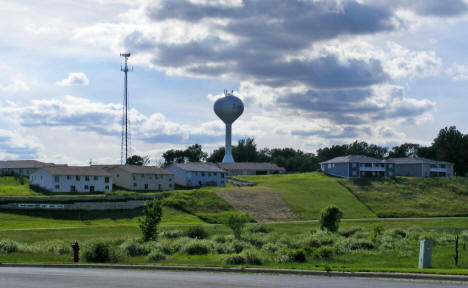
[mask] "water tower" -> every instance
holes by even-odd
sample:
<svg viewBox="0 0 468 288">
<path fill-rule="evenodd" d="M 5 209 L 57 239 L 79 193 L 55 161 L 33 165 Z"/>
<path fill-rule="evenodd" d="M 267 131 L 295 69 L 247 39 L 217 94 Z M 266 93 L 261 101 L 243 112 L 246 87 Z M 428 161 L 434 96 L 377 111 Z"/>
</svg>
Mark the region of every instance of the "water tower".
<svg viewBox="0 0 468 288">
<path fill-rule="evenodd" d="M 233 163 L 234 161 L 232 154 L 231 140 L 232 124 L 243 112 L 244 108 L 243 102 L 231 92 L 231 93 L 225 91 L 225 96 L 217 100 L 214 104 L 214 111 L 217 116 L 226 124 L 225 149 L 225 154 L 222 161 L 224 163 Z"/>
</svg>

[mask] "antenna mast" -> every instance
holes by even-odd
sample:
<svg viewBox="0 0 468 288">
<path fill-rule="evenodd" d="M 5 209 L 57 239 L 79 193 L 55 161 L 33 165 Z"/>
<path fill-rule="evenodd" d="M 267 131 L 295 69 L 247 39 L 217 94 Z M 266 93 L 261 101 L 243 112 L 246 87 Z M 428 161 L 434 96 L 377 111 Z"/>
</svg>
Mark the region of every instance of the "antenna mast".
<svg viewBox="0 0 468 288">
<path fill-rule="evenodd" d="M 123 53 L 119 55 L 125 59 L 124 67 L 121 67 L 121 71 L 124 72 L 124 93 L 123 106 L 122 129 L 121 154 L 121 164 L 127 164 L 128 155 L 129 149 L 128 144 L 129 131 L 128 108 L 128 72 L 134 71 L 132 67 L 130 70 L 127 64 L 128 58 L 132 55 L 129 53 Z"/>
</svg>

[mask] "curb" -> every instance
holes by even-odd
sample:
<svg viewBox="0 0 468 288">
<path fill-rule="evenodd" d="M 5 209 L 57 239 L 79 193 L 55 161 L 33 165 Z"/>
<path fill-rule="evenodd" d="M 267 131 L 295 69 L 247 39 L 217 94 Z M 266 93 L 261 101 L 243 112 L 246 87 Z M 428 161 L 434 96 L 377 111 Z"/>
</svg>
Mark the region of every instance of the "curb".
<svg viewBox="0 0 468 288">
<path fill-rule="evenodd" d="M 384 279 L 418 280 L 445 281 L 468 282 L 468 276 L 462 275 L 434 274 L 412 273 L 384 272 L 354 272 L 332 271 L 303 270 L 289 269 L 250 268 L 240 268 L 210 267 L 188 266 L 164 266 L 142 265 L 120 265 L 98 264 L 34 264 L 0 263 L 0 268 L 5 267 L 17 267 L 40 268 L 89 268 L 112 269 L 156 270 L 167 271 L 212 272 L 237 273 L 279 274 L 288 275 L 322 276 L 335 277 L 379 278 Z"/>
</svg>

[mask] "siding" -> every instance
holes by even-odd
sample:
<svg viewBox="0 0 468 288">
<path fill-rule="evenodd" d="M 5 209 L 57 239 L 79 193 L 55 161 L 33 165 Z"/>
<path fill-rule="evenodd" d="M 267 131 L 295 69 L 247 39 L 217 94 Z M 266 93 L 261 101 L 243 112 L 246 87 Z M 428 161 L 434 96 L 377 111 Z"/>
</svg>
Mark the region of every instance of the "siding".
<svg viewBox="0 0 468 288">
<path fill-rule="evenodd" d="M 324 173 L 328 174 L 333 176 L 349 178 L 349 163 L 334 163 L 332 164 L 324 164 Z"/>
<path fill-rule="evenodd" d="M 175 174 L 175 183 L 182 186 L 186 186 L 190 187 L 191 186 L 195 187 L 199 186 L 199 182 L 203 186 L 214 184 L 220 187 L 225 187 L 225 173 L 217 172 L 204 172 L 186 171 L 179 168 L 173 165 L 170 165 L 165 169 Z"/>
<path fill-rule="evenodd" d="M 54 176 L 41 169 L 31 174 L 30 183 L 32 185 L 36 185 L 51 192 L 71 192 L 71 186 L 75 186 L 75 192 L 84 193 L 89 193 L 91 186 L 94 186 L 94 191 L 97 192 L 112 191 L 112 177 L 108 176 L 108 183 L 105 182 L 105 176 L 93 176 L 89 176 L 89 180 L 87 182 L 85 176 L 76 175 L 72 176 Z M 76 176 L 79 176 L 80 180 L 76 180 Z M 58 182 L 55 181 L 56 177 L 58 177 Z M 97 181 L 93 178 L 97 177 Z M 85 189 L 87 185 L 88 189 Z M 58 184 L 58 188 L 56 187 Z"/>
</svg>

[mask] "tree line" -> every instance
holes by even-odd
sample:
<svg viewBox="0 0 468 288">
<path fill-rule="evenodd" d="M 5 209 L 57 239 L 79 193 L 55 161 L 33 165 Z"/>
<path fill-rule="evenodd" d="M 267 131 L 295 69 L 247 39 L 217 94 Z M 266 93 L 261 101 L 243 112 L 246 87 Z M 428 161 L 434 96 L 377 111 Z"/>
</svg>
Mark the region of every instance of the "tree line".
<svg viewBox="0 0 468 288">
<path fill-rule="evenodd" d="M 349 144 L 342 144 L 321 148 L 314 153 L 305 152 L 299 149 L 289 148 L 268 148 L 258 149 L 256 144 L 254 138 L 240 139 L 237 144 L 232 147 L 232 153 L 233 157 L 236 162 L 267 162 L 274 163 L 290 172 L 303 172 L 320 170 L 319 163 L 339 156 L 350 155 L 363 155 L 373 157 L 379 159 L 384 159 L 400 157 L 422 157 L 435 160 L 451 162 L 455 164 L 454 170 L 457 175 L 464 175 L 468 173 L 468 134 L 465 135 L 454 126 L 441 129 L 429 147 L 414 143 L 405 143 L 395 146 L 390 149 L 386 147 L 368 143 L 364 141 L 355 141 Z M 183 149 L 171 149 L 166 151 L 162 156 L 164 160 L 162 164 L 163 167 L 175 162 L 181 163 L 186 161 L 195 162 L 200 162 L 204 161 L 216 163 L 222 161 L 225 151 L 224 147 L 220 147 L 209 154 L 203 151 L 201 144 L 195 144 Z M 138 165 L 143 165 L 145 161 L 130 161 Z M 138 156 L 143 159 L 147 160 L 147 158 Z"/>
</svg>

